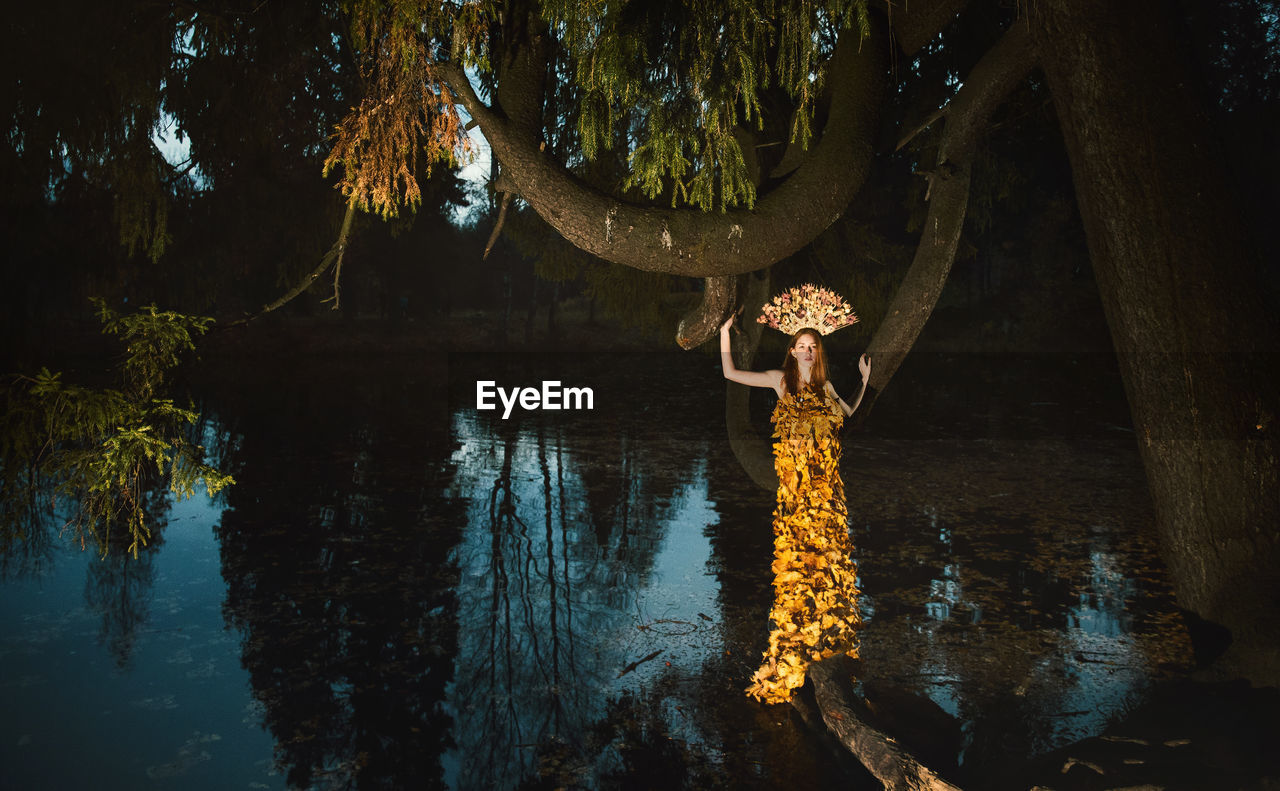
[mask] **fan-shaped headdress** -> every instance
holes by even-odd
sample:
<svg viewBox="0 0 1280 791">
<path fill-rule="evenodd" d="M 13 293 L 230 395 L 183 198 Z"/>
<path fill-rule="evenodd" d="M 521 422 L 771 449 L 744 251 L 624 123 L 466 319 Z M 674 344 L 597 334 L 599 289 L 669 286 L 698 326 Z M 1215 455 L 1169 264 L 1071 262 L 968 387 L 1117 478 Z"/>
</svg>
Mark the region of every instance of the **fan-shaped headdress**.
<svg viewBox="0 0 1280 791">
<path fill-rule="evenodd" d="M 783 292 L 764 305 L 757 322 L 791 335 L 802 329 L 811 328 L 822 335 L 826 335 L 857 322 L 858 318 L 849 304 L 833 291 L 811 284 L 803 284 Z"/>
</svg>

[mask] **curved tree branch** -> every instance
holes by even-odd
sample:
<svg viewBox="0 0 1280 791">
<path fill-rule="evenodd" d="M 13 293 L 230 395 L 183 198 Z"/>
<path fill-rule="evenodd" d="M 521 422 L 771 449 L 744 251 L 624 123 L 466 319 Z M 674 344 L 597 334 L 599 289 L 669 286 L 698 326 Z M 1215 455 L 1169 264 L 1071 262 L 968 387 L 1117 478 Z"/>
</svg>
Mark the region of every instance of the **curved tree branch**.
<svg viewBox="0 0 1280 791">
<path fill-rule="evenodd" d="M 337 239 L 313 271 L 312 271 L 288 291 L 256 313 L 222 326 L 226 328 L 243 325 L 281 307 L 305 291 L 326 271 L 331 267 L 335 267 L 334 298 L 336 310 L 339 291 L 339 279 L 342 261 L 345 255 L 356 210 L 355 201 L 348 201 L 345 214 Z"/>
<path fill-rule="evenodd" d="M 948 107 L 936 171 L 931 175 L 931 200 L 925 226 L 912 262 L 866 352 L 874 359 L 869 391 L 860 410 L 860 420 L 864 420 L 874 402 L 910 351 L 936 304 L 954 261 L 967 210 L 972 160 L 978 142 L 992 114 L 1009 92 L 1025 78 L 1035 64 L 1029 33 L 1025 25 L 1017 22 L 977 63 Z"/>
<path fill-rule="evenodd" d="M 861 40 L 855 31 L 844 36 L 833 57 L 827 79 L 837 88 L 823 134 L 805 163 L 777 187 L 760 197 L 753 208 L 720 212 L 640 206 L 603 193 L 574 176 L 563 165 L 539 149 L 540 130 L 522 109 L 505 106 L 503 81 L 526 83 L 523 70 L 546 71 L 537 65 L 540 33 L 506 61 L 495 108 L 481 102 L 458 63 L 443 65 L 446 78 L 472 118 L 476 120 L 521 198 L 572 244 L 604 260 L 644 270 L 699 277 L 738 274 L 765 268 L 803 246 L 837 219 L 867 175 L 872 157 L 886 63 L 885 25 L 875 25 L 869 40 Z M 527 93 L 511 101 L 522 105 L 529 100 Z"/>
<path fill-rule="evenodd" d="M 677 343 L 681 348 L 688 350 L 696 347 L 712 334 L 728 316 L 734 307 L 737 289 L 737 277 L 730 275 L 705 278 L 703 298 L 699 305 L 680 319 L 677 330 Z"/>
</svg>

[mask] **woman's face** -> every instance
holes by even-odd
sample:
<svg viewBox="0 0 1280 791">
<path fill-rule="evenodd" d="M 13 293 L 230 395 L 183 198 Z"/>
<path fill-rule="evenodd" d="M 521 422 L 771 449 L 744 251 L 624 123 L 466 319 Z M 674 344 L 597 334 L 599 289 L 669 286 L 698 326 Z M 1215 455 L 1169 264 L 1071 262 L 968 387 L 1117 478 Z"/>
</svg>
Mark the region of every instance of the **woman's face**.
<svg viewBox="0 0 1280 791">
<path fill-rule="evenodd" d="M 807 333 L 797 338 L 791 352 L 801 366 L 806 367 L 811 366 L 816 359 L 819 340 L 814 335 Z"/>
</svg>

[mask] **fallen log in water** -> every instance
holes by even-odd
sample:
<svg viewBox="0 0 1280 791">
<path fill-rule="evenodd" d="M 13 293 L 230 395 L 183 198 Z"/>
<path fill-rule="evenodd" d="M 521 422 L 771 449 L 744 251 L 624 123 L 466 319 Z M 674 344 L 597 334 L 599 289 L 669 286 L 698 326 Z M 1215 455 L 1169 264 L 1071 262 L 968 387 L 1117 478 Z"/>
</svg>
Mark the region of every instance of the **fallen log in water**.
<svg viewBox="0 0 1280 791">
<path fill-rule="evenodd" d="M 854 674 L 854 662 L 845 656 L 838 656 L 810 665 L 808 674 L 822 718 L 828 729 L 844 747 L 858 759 L 884 786 L 887 791 L 959 791 L 958 787 L 946 781 L 933 769 L 925 765 L 900 743 L 874 724 L 876 719 L 864 700 L 853 691 L 850 681 Z"/>
</svg>

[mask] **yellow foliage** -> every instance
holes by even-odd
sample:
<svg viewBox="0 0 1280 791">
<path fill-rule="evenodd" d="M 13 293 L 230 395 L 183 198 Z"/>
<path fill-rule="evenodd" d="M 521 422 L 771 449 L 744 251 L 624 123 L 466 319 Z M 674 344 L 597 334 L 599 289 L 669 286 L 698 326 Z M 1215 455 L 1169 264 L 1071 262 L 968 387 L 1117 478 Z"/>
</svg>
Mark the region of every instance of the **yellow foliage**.
<svg viewBox="0 0 1280 791">
<path fill-rule="evenodd" d="M 421 201 L 418 154 L 426 154 L 425 175 L 429 177 L 433 163 L 456 164 L 456 153 L 470 151 L 470 144 L 451 91 L 439 71 L 433 40 L 426 33 L 449 23 L 448 15 L 407 0 L 400 2 L 356 2 L 352 6 L 354 40 L 359 44 L 359 65 L 365 86 L 364 97 L 336 127 L 333 146 L 322 168 L 325 175 L 341 167 L 343 194 L 361 210 L 378 212 L 385 219 L 397 216 L 401 207 L 414 207 Z"/>
<path fill-rule="evenodd" d="M 842 653 L 857 657 L 860 620 L 857 602 L 856 567 L 848 532 L 842 480 L 839 473 L 840 446 L 838 436 L 844 414 L 822 394 L 807 392 L 781 398 L 774 412 L 774 451 L 779 487 L 774 515 L 775 554 L 773 564 L 775 600 L 770 617 L 773 627 L 762 667 L 755 673 L 746 694 L 768 703 L 786 702 L 803 683 L 808 664 Z"/>
</svg>

